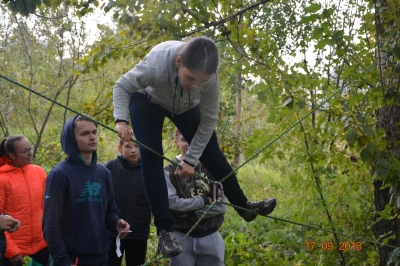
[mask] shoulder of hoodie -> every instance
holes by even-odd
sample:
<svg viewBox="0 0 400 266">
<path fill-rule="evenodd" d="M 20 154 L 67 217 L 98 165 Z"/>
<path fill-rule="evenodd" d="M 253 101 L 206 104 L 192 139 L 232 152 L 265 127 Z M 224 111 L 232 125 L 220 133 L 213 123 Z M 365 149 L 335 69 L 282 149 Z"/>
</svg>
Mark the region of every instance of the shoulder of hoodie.
<svg viewBox="0 0 400 266">
<path fill-rule="evenodd" d="M 110 172 L 111 171 L 116 167 L 120 167 L 128 169 L 136 168 L 140 168 L 141 166 L 141 161 L 140 161 L 136 164 L 134 166 L 128 167 L 128 168 L 124 166 L 121 160 L 123 160 L 120 156 L 116 157 L 118 158 L 112 159 L 103 164 L 103 166 L 107 168 Z"/>
<path fill-rule="evenodd" d="M 21 169 L 24 169 L 26 171 L 33 171 L 38 172 L 43 175 L 46 176 L 46 174 L 45 170 L 41 167 L 37 165 L 33 164 L 28 164 Z M 15 167 L 11 165 L 4 165 L 0 167 L 0 168 L 7 169 L 7 170 L 3 172 L 6 172 L 11 171 L 18 168 Z"/>
<path fill-rule="evenodd" d="M 30 164 L 26 166 L 29 168 L 26 168 L 30 170 L 31 169 L 43 174 L 46 176 L 46 171 L 40 166 L 34 164 Z"/>
<path fill-rule="evenodd" d="M 171 41 L 166 41 L 158 44 L 153 47 L 150 51 L 149 54 L 154 53 L 152 52 L 157 52 L 162 51 L 160 52 L 171 51 L 175 51 L 179 49 L 185 42 L 173 40 L 169 40 Z"/>
<path fill-rule="evenodd" d="M 114 167 L 118 161 L 118 158 L 114 158 L 114 159 L 109 160 L 102 165 L 109 170 L 110 170 L 110 168 Z"/>
<path fill-rule="evenodd" d="M 218 73 L 214 73 L 211 78 L 202 86 L 202 92 L 213 92 L 219 94 L 219 91 L 220 87 Z"/>
<path fill-rule="evenodd" d="M 66 176 L 72 172 L 78 172 L 80 171 L 80 167 L 78 167 L 72 164 L 66 160 L 64 160 L 64 161 L 58 164 L 53 168 L 49 174 L 49 177 L 55 175 L 62 176 Z M 93 173 L 94 172 L 107 175 L 109 177 L 111 176 L 110 171 L 104 166 L 98 163 L 95 164 L 95 165 L 90 168 L 89 173 Z"/>
<path fill-rule="evenodd" d="M 26 172 L 28 176 L 29 176 L 34 179 L 38 182 L 45 182 L 47 176 L 45 170 L 41 167 L 37 165 L 31 164 L 24 166 L 24 172 Z M 19 175 L 23 173 L 21 172 L 17 173 L 13 171 L 13 169 L 9 168 L 9 170 L 2 172 L 0 172 L 0 182 L 1 186 L 7 186 L 8 180 L 12 179 L 15 174 Z M 15 166 L 14 169 L 17 169 Z"/>
<path fill-rule="evenodd" d="M 167 69 L 171 67 L 172 67 L 174 58 L 177 54 L 180 48 L 184 43 L 185 42 L 177 41 L 167 41 L 162 43 L 158 44 L 151 49 L 149 53 L 145 56 L 143 60 L 148 62 L 147 67 L 151 68 L 151 67 L 159 70 L 162 69 Z"/>
</svg>

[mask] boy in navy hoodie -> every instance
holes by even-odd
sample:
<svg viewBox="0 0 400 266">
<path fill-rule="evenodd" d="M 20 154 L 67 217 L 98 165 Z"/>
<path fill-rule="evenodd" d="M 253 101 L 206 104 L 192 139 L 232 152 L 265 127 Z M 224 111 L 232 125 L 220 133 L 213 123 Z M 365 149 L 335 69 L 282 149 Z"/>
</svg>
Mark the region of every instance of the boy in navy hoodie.
<svg viewBox="0 0 400 266">
<path fill-rule="evenodd" d="M 108 253 L 110 242 L 107 231 L 122 233 L 120 237 L 125 237 L 130 229 L 129 224 L 118 217 L 114 200 L 114 196 L 110 173 L 105 167 L 97 163 L 97 124 L 81 116 L 75 116 L 67 121 L 63 128 L 61 138 L 62 147 L 68 158 L 53 168 L 48 177 L 46 182 L 43 223 L 43 229 L 44 237 L 48 245 L 51 256 L 54 260 L 54 265 L 61 266 L 81 265 L 94 266 L 107 266 Z"/>
</svg>

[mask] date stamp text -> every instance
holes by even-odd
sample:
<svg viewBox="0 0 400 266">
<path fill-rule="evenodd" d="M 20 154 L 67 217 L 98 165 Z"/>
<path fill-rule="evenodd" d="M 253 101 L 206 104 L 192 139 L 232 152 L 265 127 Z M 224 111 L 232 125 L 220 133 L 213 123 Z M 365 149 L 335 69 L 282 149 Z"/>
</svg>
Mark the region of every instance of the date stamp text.
<svg viewBox="0 0 400 266">
<path fill-rule="evenodd" d="M 349 251 L 351 250 L 358 251 L 362 250 L 363 246 L 363 242 L 348 242 L 350 241 L 344 242 L 339 242 L 339 245 L 331 241 L 324 241 L 320 242 L 312 241 L 305 241 L 305 246 L 307 250 L 328 250 L 326 251 L 333 250 Z"/>
</svg>

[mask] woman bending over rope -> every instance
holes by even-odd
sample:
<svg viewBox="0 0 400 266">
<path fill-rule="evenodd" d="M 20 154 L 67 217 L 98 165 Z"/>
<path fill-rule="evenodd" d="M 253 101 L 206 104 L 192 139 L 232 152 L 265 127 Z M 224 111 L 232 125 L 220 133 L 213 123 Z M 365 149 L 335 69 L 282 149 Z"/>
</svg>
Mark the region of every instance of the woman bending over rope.
<svg viewBox="0 0 400 266">
<path fill-rule="evenodd" d="M 158 44 L 136 66 L 117 81 L 114 90 L 114 114 L 118 135 L 127 142 L 132 136 L 132 132 L 128 125 L 127 111 L 129 106 L 130 120 L 137 140 L 162 155 L 162 131 L 164 118 L 168 117 L 176 126 L 190 145 L 189 149 L 175 173 L 184 178 L 193 175 L 195 166 L 198 160 L 209 170 L 216 180 L 220 180 L 229 174 L 232 174 L 223 183 L 225 194 L 231 203 L 255 212 L 236 210 L 241 217 L 248 222 L 254 220 L 258 214 L 267 215 L 273 211 L 277 201 L 272 198 L 253 203 L 249 202 L 244 194 L 230 165 L 221 151 L 214 130 L 218 121 L 220 87 L 217 72 L 219 64 L 219 55 L 217 46 L 212 40 L 206 37 L 196 37 L 187 42 L 175 41 L 169 41 Z M 163 171 L 163 159 L 146 149 L 139 147 L 142 159 L 142 171 L 144 187 L 155 219 L 155 223 L 159 237 L 159 249 L 165 257 L 175 256 L 182 252 L 182 248 L 172 234 L 174 220 L 169 213 L 168 198 L 168 192 Z"/>
</svg>

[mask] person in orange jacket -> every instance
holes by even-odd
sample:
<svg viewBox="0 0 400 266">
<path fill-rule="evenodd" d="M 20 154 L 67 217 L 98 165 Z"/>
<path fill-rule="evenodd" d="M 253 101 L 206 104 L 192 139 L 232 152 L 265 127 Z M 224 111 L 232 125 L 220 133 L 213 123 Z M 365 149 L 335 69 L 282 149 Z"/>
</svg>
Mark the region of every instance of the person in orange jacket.
<svg viewBox="0 0 400 266">
<path fill-rule="evenodd" d="M 0 209 L 1 213 L 8 214 L 22 223 L 19 230 L 11 234 L 6 231 L 6 252 L 3 266 L 17 266 L 25 264 L 23 256 L 29 256 L 41 264 L 46 266 L 49 256 L 49 252 L 43 236 L 42 227 L 42 220 L 46 174 L 44 169 L 38 166 L 33 164 L 33 148 L 26 137 L 19 135 L 14 135 L 4 139 L 0 145 Z"/>
</svg>

